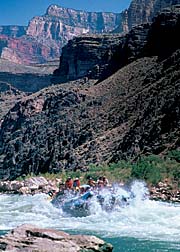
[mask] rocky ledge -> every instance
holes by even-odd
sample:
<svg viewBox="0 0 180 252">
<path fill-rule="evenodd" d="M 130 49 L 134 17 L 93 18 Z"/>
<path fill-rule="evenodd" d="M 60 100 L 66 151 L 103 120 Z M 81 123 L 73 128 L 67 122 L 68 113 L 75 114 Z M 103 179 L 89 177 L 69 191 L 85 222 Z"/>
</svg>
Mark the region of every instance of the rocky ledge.
<svg viewBox="0 0 180 252">
<path fill-rule="evenodd" d="M 70 235 L 64 232 L 50 229 L 44 229 L 31 225 L 22 225 L 13 230 L 8 234 L 0 239 L 0 251 L 17 252 L 35 251 L 38 252 L 42 251 L 51 252 L 51 251 L 56 252 L 70 252 L 68 251 L 75 252 L 111 252 L 113 249 L 112 245 L 104 242 L 104 241 L 94 236 L 80 235 Z"/>
</svg>

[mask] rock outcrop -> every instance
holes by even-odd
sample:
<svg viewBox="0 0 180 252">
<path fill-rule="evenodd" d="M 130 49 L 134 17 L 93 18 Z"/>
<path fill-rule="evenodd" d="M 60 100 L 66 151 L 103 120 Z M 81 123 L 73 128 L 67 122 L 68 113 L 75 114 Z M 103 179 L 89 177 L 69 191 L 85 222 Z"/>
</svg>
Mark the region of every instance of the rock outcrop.
<svg viewBox="0 0 180 252">
<path fill-rule="evenodd" d="M 69 41 L 67 45 L 62 49 L 62 54 L 60 58 L 60 65 L 59 69 L 55 70 L 54 75 L 54 82 L 64 82 L 81 78 L 87 76 L 90 78 L 98 79 L 107 67 L 111 60 L 113 55 L 122 44 L 123 40 L 120 35 L 86 35 L 86 36 L 74 38 L 74 39 Z"/>
<path fill-rule="evenodd" d="M 146 43 L 150 27 L 149 23 L 144 25 L 138 26 L 131 30 L 128 34 L 124 36 L 119 34 L 115 35 L 110 34 L 102 35 L 88 35 L 80 37 L 75 38 L 69 41 L 67 45 L 63 47 L 62 52 L 60 59 L 60 65 L 58 69 L 54 71 L 54 77 L 51 81 L 55 83 L 60 83 L 85 77 L 92 79 L 102 80 L 106 78 L 112 74 L 120 68 L 126 65 L 139 57 L 142 53 L 142 51 Z"/>
<path fill-rule="evenodd" d="M 113 249 L 112 244 L 106 243 L 102 240 L 94 236 L 80 235 L 70 235 L 64 232 L 50 229 L 40 228 L 33 225 L 22 225 L 13 230 L 8 234 L 0 239 L 0 251 L 16 252 L 15 251 L 19 252 L 34 251 L 39 252 L 44 251 L 49 252 L 53 251 L 54 252 L 68 252 L 70 251 L 75 252 L 84 251 L 89 252 L 93 251 L 98 252 L 111 252 Z"/>
<path fill-rule="evenodd" d="M 170 17 L 170 13 L 177 8 L 178 11 L 178 5 L 171 6 L 171 10 L 166 9 L 155 21 L 151 28 L 149 23 L 136 26 L 126 35 L 94 35 L 82 36 L 69 41 L 67 45 L 62 50 L 59 69 L 54 71 L 53 83 L 58 83 L 85 77 L 102 80 L 106 78 L 116 71 L 121 67 L 122 67 L 144 55 L 155 55 L 165 57 L 169 54 L 169 55 L 179 46 L 179 38 L 176 39 L 176 34 L 173 29 L 173 22 L 176 27 L 178 21 L 176 14 Z M 164 29 L 163 19 L 163 15 L 166 17 L 165 19 L 166 25 Z M 165 37 L 167 32 L 169 34 L 169 38 Z M 158 33 L 162 33 L 160 37 Z M 168 20 L 166 19 L 169 14 Z"/>
</svg>

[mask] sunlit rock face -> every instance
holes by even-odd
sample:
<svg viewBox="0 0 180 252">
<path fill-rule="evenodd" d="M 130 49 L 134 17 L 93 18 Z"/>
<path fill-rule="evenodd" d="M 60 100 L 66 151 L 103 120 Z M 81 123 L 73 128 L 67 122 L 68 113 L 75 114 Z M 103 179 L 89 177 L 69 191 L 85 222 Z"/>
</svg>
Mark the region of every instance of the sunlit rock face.
<svg viewBox="0 0 180 252">
<path fill-rule="evenodd" d="M 0 56 L 1 58 L 10 60 L 16 63 L 23 64 L 42 63 L 60 56 L 62 47 L 71 39 L 82 34 L 93 33 L 105 33 L 110 32 L 118 26 L 121 21 L 121 14 L 99 12 L 101 13 L 80 11 L 60 7 L 56 5 L 51 5 L 43 16 L 36 16 L 30 21 L 28 27 L 14 26 L 0 26 Z"/>
<path fill-rule="evenodd" d="M 65 31 L 66 33 L 66 28 L 71 27 L 72 34 L 74 29 L 79 28 L 83 32 L 97 33 L 108 32 L 114 29 L 114 27 L 118 26 L 121 18 L 121 13 L 101 12 L 88 12 L 65 8 L 55 5 L 51 5 L 47 10 L 46 14 L 40 17 L 34 17 L 30 22 L 27 30 L 27 34 L 35 36 L 40 34 L 45 35 L 45 34 L 53 39 L 60 37 Z"/>
<path fill-rule="evenodd" d="M 1 58 L 4 59 L 8 60 L 12 62 L 20 64 L 24 64 L 37 63 L 37 62 L 41 63 L 45 62 L 50 58 L 58 56 L 53 52 L 51 50 L 48 46 L 44 45 L 36 40 L 32 38 L 24 37 L 14 38 L 4 35 L 0 35 L 0 46 Z"/>
</svg>

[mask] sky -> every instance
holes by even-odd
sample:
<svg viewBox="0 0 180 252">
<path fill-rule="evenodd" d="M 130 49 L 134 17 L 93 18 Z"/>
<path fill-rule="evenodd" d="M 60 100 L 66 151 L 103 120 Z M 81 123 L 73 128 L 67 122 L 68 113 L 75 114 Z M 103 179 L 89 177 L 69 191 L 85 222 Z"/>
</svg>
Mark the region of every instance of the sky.
<svg viewBox="0 0 180 252">
<path fill-rule="evenodd" d="M 54 4 L 61 5 L 59 6 L 81 10 L 89 11 L 93 11 L 100 12 L 98 11 L 111 12 L 120 12 L 125 9 L 129 6 L 131 0 L 0 0 L 0 25 L 28 25 L 28 22 L 35 16 L 40 16 L 44 14 L 49 5 Z"/>
</svg>

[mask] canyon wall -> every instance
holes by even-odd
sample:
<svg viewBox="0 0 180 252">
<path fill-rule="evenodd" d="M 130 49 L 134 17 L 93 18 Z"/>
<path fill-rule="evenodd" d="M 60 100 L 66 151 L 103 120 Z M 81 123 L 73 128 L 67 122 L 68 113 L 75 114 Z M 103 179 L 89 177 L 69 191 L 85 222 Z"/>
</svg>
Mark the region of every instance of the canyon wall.
<svg viewBox="0 0 180 252">
<path fill-rule="evenodd" d="M 119 33 L 128 33 L 134 26 L 142 24 L 152 22 L 153 17 L 157 15 L 158 12 L 167 7 L 171 8 L 172 5 L 176 4 L 180 4 L 180 0 L 132 0 L 130 6 L 124 11 L 120 13 L 100 12 L 89 12 L 67 8 L 64 8 L 57 5 L 53 5 L 49 6 L 45 14 L 41 16 L 37 16 L 30 20 L 28 27 L 20 26 L 0 26 L 0 57 L 6 59 L 11 59 L 11 61 L 25 64 L 40 63 L 59 57 L 63 46 L 72 38 L 85 34 L 118 32 Z M 4 39 L 2 35 L 8 36 L 8 41 L 11 37 L 11 42 L 5 44 L 3 43 Z M 32 49 L 24 52 L 24 45 Z M 12 42 L 13 37 L 15 41 Z M 17 42 L 17 37 L 18 39 L 18 45 Z"/>
<path fill-rule="evenodd" d="M 65 8 L 55 5 L 50 5 L 44 16 L 37 16 L 30 20 L 28 27 L 8 26 L 0 26 L 0 56 L 1 58 L 10 60 L 17 63 L 27 64 L 42 63 L 55 58 L 59 57 L 62 47 L 71 39 L 82 34 L 93 33 L 103 33 L 110 32 L 118 26 L 121 21 L 121 14 L 111 13 L 102 13 L 79 11 Z"/>
<path fill-rule="evenodd" d="M 112 162 L 124 159 L 136 159 L 139 155 L 158 154 L 162 155 L 170 150 L 180 148 L 179 134 L 180 116 L 180 104 L 179 100 L 180 94 L 180 71 L 179 67 L 180 61 L 179 35 L 180 21 L 180 10 L 176 10 L 163 13 L 157 17 L 152 25 L 146 30 L 142 24 L 138 32 L 133 30 L 126 37 L 124 44 L 126 54 L 131 63 L 122 68 L 105 80 L 95 85 L 90 82 L 84 83 L 76 81 L 58 85 L 53 85 L 36 93 L 24 98 L 15 104 L 3 118 L 0 130 L 0 179 L 14 179 L 22 174 L 54 172 L 59 172 L 65 169 L 74 170 L 80 169 L 84 171 L 92 163 L 97 165 L 106 162 Z M 137 40 L 137 34 L 141 34 L 141 39 Z M 145 41 L 143 42 L 143 32 Z M 172 51 L 167 50 L 172 47 Z M 161 51 L 157 50 L 162 47 Z"/>
</svg>

